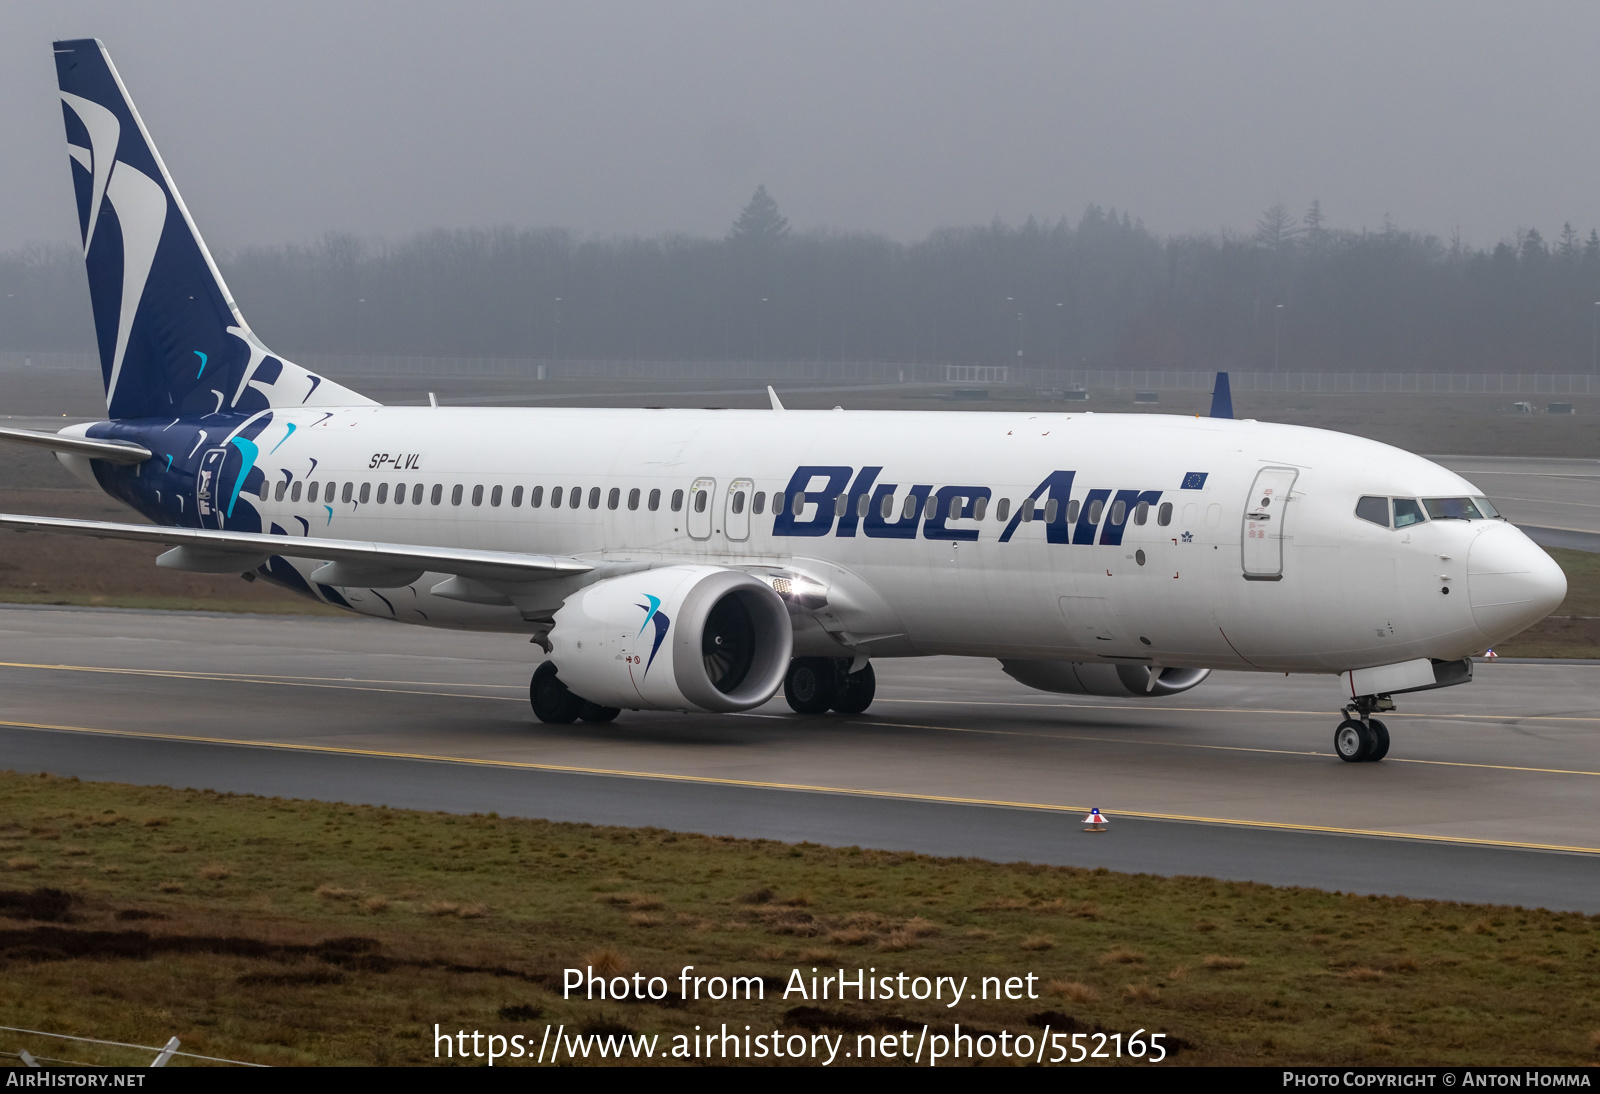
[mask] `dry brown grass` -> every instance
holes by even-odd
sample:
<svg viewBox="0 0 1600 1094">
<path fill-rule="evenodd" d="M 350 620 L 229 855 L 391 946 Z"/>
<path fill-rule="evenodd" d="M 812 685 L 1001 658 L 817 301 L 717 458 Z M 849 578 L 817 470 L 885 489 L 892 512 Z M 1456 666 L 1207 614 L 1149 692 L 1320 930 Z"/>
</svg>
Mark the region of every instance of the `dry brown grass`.
<svg viewBox="0 0 1600 1094">
<path fill-rule="evenodd" d="M 1128 984 L 1124 990 L 1124 997 L 1130 1002 L 1138 1004 L 1153 1005 L 1161 1002 L 1162 996 L 1160 991 L 1155 987 L 1148 984 Z"/>
<path fill-rule="evenodd" d="M 636 927 L 647 928 L 659 927 L 665 922 L 664 918 L 658 915 L 646 912 L 633 912 L 627 918 L 629 924 Z"/>
<path fill-rule="evenodd" d="M 37 870 L 40 864 L 38 859 L 30 856 L 18 856 L 5 860 L 5 866 L 7 870 L 21 872 Z"/>
<path fill-rule="evenodd" d="M 1056 943 L 1054 939 L 1048 936 L 1040 935 L 1032 935 L 1024 938 L 1020 943 L 1020 948 L 1026 951 L 1037 952 L 1051 949 L 1055 947 Z"/>
<path fill-rule="evenodd" d="M 611 947 L 600 947 L 585 954 L 582 959 L 584 965 L 598 975 L 612 976 L 630 970 L 630 961 L 621 951 Z"/>
<path fill-rule="evenodd" d="M 894 930 L 878 942 L 877 951 L 885 953 L 893 953 L 904 952 L 912 949 L 918 944 L 915 936 L 905 930 Z"/>
<path fill-rule="evenodd" d="M 1085 1005 L 1097 1002 L 1100 996 L 1098 991 L 1080 981 L 1050 980 L 1046 985 L 1047 991 L 1069 1002 Z"/>
<path fill-rule="evenodd" d="M 1222 970 L 1234 970 L 1246 967 L 1249 963 L 1248 959 L 1240 957 L 1216 954 L 1208 954 L 1202 959 L 1202 963 L 1207 969 Z"/>
<path fill-rule="evenodd" d="M 159 892 L 174 894 L 181 893 L 185 891 L 184 883 L 175 879 L 168 879 L 157 884 L 156 888 Z"/>
<path fill-rule="evenodd" d="M 1126 965 L 1143 963 L 1146 959 L 1146 954 L 1122 946 L 1117 946 L 1097 957 L 1098 963 L 1104 965 Z"/>
<path fill-rule="evenodd" d="M 232 870 L 223 864 L 212 864 L 197 869 L 196 875 L 205 880 L 218 881 L 224 880 L 232 876 Z"/>
<path fill-rule="evenodd" d="M 1370 982 L 1382 980 L 1385 974 L 1380 970 L 1370 967 L 1358 966 L 1348 970 L 1345 975 L 1351 980 L 1359 982 Z"/>
<path fill-rule="evenodd" d="M 814 948 L 801 950 L 797 958 L 803 963 L 834 964 L 839 962 L 840 958 L 837 951 L 824 948 Z"/>
<path fill-rule="evenodd" d="M 320 899 L 332 902 L 346 902 L 358 900 L 363 895 L 360 890 L 342 887 L 324 883 L 316 888 L 314 895 Z"/>
</svg>

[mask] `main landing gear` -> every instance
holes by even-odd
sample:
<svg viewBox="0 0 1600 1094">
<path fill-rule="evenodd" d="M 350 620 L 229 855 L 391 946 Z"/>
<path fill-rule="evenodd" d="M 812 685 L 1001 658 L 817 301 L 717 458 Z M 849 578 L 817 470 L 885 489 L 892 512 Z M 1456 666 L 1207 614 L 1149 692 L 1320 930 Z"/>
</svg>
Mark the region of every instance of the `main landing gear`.
<svg viewBox="0 0 1600 1094">
<path fill-rule="evenodd" d="M 1381 761 L 1386 755 L 1390 745 L 1390 736 L 1385 724 L 1370 715 L 1376 710 L 1394 710 L 1394 701 L 1388 696 L 1360 696 L 1344 709 L 1347 718 L 1336 728 L 1334 741 L 1335 749 L 1341 760 L 1352 763 Z"/>
<path fill-rule="evenodd" d="M 558 677 L 554 662 L 546 661 L 533 674 L 530 685 L 530 701 L 535 715 L 542 723 L 569 724 L 579 720 L 594 723 L 610 722 L 620 714 L 620 708 L 599 706 L 574 695 Z"/>
<path fill-rule="evenodd" d="M 803 714 L 821 714 L 830 710 L 846 714 L 859 714 L 866 710 L 875 696 L 875 675 L 870 662 L 854 673 L 849 671 L 853 660 L 846 658 L 801 657 L 793 660 L 785 678 L 784 691 L 786 700 L 795 712 Z"/>
</svg>

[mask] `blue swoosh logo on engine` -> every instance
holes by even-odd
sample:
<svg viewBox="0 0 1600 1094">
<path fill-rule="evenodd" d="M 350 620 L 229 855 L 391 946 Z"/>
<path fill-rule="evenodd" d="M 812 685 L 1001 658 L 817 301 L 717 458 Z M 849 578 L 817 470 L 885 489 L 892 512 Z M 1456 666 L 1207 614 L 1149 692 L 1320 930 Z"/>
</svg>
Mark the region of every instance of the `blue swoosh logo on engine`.
<svg viewBox="0 0 1600 1094">
<path fill-rule="evenodd" d="M 670 619 L 666 614 L 659 611 L 661 600 L 649 594 L 644 594 L 650 603 L 637 605 L 642 610 L 646 610 L 646 616 L 638 634 L 643 634 L 644 628 L 654 621 L 656 631 L 651 652 L 641 679 L 647 675 L 670 626 Z"/>
</svg>

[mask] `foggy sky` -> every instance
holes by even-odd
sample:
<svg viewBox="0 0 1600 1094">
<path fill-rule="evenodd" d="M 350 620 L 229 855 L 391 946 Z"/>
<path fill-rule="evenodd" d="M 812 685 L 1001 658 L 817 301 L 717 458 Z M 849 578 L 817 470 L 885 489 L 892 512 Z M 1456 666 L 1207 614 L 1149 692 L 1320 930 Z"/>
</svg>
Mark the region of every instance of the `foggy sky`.
<svg viewBox="0 0 1600 1094">
<path fill-rule="evenodd" d="M 312 240 L 330 230 L 391 239 L 435 227 L 554 226 L 604 234 L 723 234 L 757 184 L 764 182 L 796 229 L 868 230 L 911 241 L 940 226 L 1079 215 L 1089 202 L 1123 208 L 1161 234 L 1252 228 L 1263 207 L 1282 200 L 1297 215 L 1317 197 L 1333 228 L 1378 227 L 1387 212 L 1400 226 L 1487 245 L 1530 226 L 1553 238 L 1566 220 L 1584 234 L 1600 224 L 1599 5 L 1571 3 L 856 3 L 342 3 L 277 0 L 261 4 L 66 2 L 0 6 L 0 250 L 32 241 L 78 242 L 50 42 L 57 37 L 102 38 L 201 228 L 214 250 Z"/>
</svg>

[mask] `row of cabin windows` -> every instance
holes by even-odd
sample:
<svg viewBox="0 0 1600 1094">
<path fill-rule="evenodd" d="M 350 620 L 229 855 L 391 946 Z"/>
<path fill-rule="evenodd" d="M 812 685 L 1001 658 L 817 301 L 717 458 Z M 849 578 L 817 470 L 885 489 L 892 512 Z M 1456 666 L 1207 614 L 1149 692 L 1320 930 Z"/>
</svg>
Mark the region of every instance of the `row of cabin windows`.
<svg viewBox="0 0 1600 1094">
<path fill-rule="evenodd" d="M 320 499 L 326 504 L 334 501 L 387 504 L 443 504 L 444 484 L 397 483 L 392 487 L 386 481 L 377 485 L 375 499 L 371 483 L 330 482 L 290 483 L 284 480 L 270 489 L 274 501 L 316 502 Z M 521 507 L 525 496 L 530 508 L 542 507 L 545 500 L 545 487 L 535 486 L 525 492 L 521 485 L 507 490 L 500 484 L 486 490 L 483 485 L 471 487 L 470 501 L 473 506 L 482 506 L 486 499 L 492 508 L 509 501 L 509 507 Z M 557 486 L 549 491 L 549 507 L 578 509 L 584 505 L 583 487 L 564 488 Z M 450 487 L 450 504 L 461 506 L 467 497 L 465 485 L 457 484 Z M 621 489 L 613 487 L 606 496 L 607 509 L 618 510 L 622 501 Z M 588 490 L 587 508 L 599 509 L 602 497 L 602 488 L 593 487 Z M 660 509 L 662 490 L 653 489 L 648 493 L 647 508 L 652 512 Z M 642 495 L 640 488 L 632 488 L 627 495 L 627 509 L 638 510 Z M 684 490 L 674 490 L 671 497 L 671 510 L 677 512 L 683 508 Z M 259 497 L 267 499 L 270 487 L 264 483 Z"/>
<path fill-rule="evenodd" d="M 272 490 L 273 501 L 318 502 L 368 503 L 373 498 L 372 483 L 279 481 Z M 376 504 L 424 504 L 441 505 L 444 498 L 444 484 L 407 483 L 378 483 L 375 498 Z M 881 519 L 892 520 L 898 507 L 901 520 L 939 517 L 939 499 L 910 494 L 898 506 L 894 495 L 883 495 L 879 506 Z M 525 496 L 529 508 L 541 508 L 545 502 L 545 487 L 513 486 L 507 498 L 504 486 L 495 485 L 486 492 L 489 505 L 496 508 L 508 500 L 510 507 L 521 507 Z M 988 497 L 965 498 L 951 497 L 946 518 L 984 521 L 988 507 Z M 585 505 L 584 488 L 555 486 L 548 493 L 549 508 L 579 509 Z M 824 504 L 826 497 L 796 492 L 788 496 L 791 514 L 798 518 L 808 503 Z M 1128 519 L 1127 502 L 1118 499 L 1110 507 L 1110 523 L 1120 526 Z M 1035 498 L 1027 498 L 1020 505 L 1020 518 L 1025 524 L 1040 515 Z M 1057 499 L 1047 500 L 1041 513 L 1045 523 L 1054 523 L 1061 514 Z M 1133 524 L 1146 525 L 1152 506 L 1142 501 L 1132 508 Z M 1097 499 L 1089 504 L 1087 523 L 1098 524 L 1104 512 L 1105 501 Z M 612 487 L 605 495 L 606 509 L 617 510 L 622 504 L 622 488 Z M 1157 510 L 1157 525 L 1164 527 L 1172 522 L 1173 503 L 1163 502 Z M 1011 499 L 1002 498 L 995 505 L 995 520 L 1005 523 L 1010 517 Z M 766 507 L 766 492 L 756 492 L 750 502 L 750 513 L 762 516 Z M 834 516 L 843 517 L 849 511 L 850 497 L 841 493 L 834 498 Z M 870 496 L 862 493 L 855 498 L 856 516 L 862 519 L 869 514 Z M 591 487 L 587 493 L 587 509 L 600 509 L 603 488 Z M 643 492 L 634 487 L 627 493 L 626 506 L 631 512 L 639 509 Z M 647 511 L 659 511 L 663 491 L 652 489 L 645 500 Z M 1071 499 L 1066 506 L 1065 522 L 1078 522 L 1081 502 Z M 693 500 L 694 511 L 703 514 L 709 502 L 709 491 L 698 491 Z M 450 504 L 462 505 L 467 492 L 461 483 L 450 487 Z M 745 491 L 736 491 L 730 500 L 732 513 L 744 513 Z M 683 510 L 684 490 L 673 490 L 669 503 L 672 513 Z M 485 500 L 485 486 L 476 485 L 471 488 L 471 505 L 482 506 Z M 782 513 L 787 495 L 780 491 L 772 493 L 772 512 Z M 269 487 L 264 483 L 259 497 L 266 500 Z"/>
</svg>

